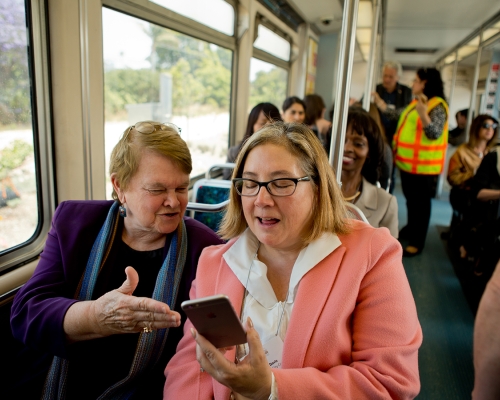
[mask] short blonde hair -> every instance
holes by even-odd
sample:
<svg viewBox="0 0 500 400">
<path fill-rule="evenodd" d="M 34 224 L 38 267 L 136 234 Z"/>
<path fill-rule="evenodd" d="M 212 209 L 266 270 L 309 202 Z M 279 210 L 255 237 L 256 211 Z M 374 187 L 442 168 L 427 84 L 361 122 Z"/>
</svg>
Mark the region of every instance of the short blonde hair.
<svg viewBox="0 0 500 400">
<path fill-rule="evenodd" d="M 192 170 L 192 161 L 190 152 L 184 140 L 183 140 L 174 126 L 165 125 L 154 121 L 142 121 L 126 129 L 123 135 L 114 148 L 111 154 L 109 171 L 110 175 L 114 173 L 122 189 L 126 189 L 131 179 L 137 170 L 144 150 L 149 150 L 166 157 L 172 161 L 185 173 L 189 175 Z M 145 123 L 150 124 L 154 130 L 152 133 L 142 133 L 134 127 Z M 112 195 L 113 199 L 118 200 L 118 196 L 114 188 Z"/>
<path fill-rule="evenodd" d="M 303 170 L 311 179 L 311 184 L 315 186 L 314 218 L 310 232 L 303 238 L 305 246 L 318 238 L 324 233 L 329 232 L 336 234 L 343 234 L 348 232 L 346 213 L 343 197 L 334 175 L 333 170 L 329 164 L 326 152 L 316 135 L 305 124 L 276 122 L 266 126 L 249 138 L 242 148 L 237 158 L 232 178 L 241 177 L 247 157 L 251 150 L 261 145 L 270 144 L 281 146 L 297 158 Z M 227 240 L 237 236 L 244 232 L 248 225 L 244 216 L 241 197 L 232 185 L 230 192 L 230 200 L 227 211 L 224 216 L 218 233 L 222 238 Z"/>
</svg>

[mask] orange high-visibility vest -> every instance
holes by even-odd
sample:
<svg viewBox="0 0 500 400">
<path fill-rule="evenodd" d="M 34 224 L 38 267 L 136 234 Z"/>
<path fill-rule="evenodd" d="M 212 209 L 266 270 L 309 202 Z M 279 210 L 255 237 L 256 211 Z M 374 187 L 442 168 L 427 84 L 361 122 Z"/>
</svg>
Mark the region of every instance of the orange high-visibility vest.
<svg viewBox="0 0 500 400">
<path fill-rule="evenodd" d="M 442 135 L 438 138 L 434 140 L 427 138 L 423 129 L 422 122 L 415 107 L 418 100 L 413 100 L 400 116 L 396 133 L 393 140 L 394 158 L 396 166 L 403 171 L 414 174 L 431 175 L 437 175 L 441 173 L 444 165 L 448 139 L 448 121 L 445 122 Z M 448 107 L 445 101 L 439 97 L 434 97 L 428 100 L 427 114 L 439 104 L 443 105 L 448 116 Z"/>
</svg>

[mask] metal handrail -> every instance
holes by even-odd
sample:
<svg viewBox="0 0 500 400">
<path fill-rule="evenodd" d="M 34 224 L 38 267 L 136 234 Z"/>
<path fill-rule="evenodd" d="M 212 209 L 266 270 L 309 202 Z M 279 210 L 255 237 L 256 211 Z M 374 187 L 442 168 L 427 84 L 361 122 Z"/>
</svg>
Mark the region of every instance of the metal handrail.
<svg viewBox="0 0 500 400">
<path fill-rule="evenodd" d="M 192 202 L 188 202 L 187 209 L 187 210 L 191 211 L 202 212 L 218 212 L 223 210 L 227 205 L 229 203 L 229 199 L 217 204 L 209 204 Z"/>
<path fill-rule="evenodd" d="M 347 121 L 347 116 L 349 104 L 349 96 L 351 83 L 355 41 L 355 34 L 359 4 L 359 0 L 344 0 L 343 20 L 340 38 L 340 44 L 338 68 L 336 81 L 337 83 L 332 126 L 332 136 L 330 146 L 330 150 L 329 161 L 336 174 L 337 182 L 341 184 L 342 159 Z"/>
<path fill-rule="evenodd" d="M 348 213 L 350 213 L 353 217 L 355 219 L 360 220 L 364 222 L 369 224 L 369 223 L 366 217 L 362 211 L 355 205 L 351 203 L 347 202 L 345 204 L 348 209 Z"/>
</svg>

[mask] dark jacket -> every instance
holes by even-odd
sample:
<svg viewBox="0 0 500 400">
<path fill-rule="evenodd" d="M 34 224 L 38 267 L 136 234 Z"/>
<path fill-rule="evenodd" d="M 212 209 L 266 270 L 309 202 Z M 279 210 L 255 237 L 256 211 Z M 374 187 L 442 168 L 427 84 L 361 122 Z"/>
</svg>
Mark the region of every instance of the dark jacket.
<svg viewBox="0 0 500 400">
<path fill-rule="evenodd" d="M 396 93 L 396 99 L 394 105 L 396 110 L 398 109 L 405 108 L 412 100 L 412 92 L 411 88 L 401 84 L 397 83 L 395 91 Z M 385 129 L 388 142 L 390 144 L 392 143 L 392 139 L 395 133 L 397 126 L 398 121 L 387 120 L 381 112 L 381 119 Z M 376 87 L 376 91 L 383 100 L 387 92 L 381 83 Z"/>
</svg>

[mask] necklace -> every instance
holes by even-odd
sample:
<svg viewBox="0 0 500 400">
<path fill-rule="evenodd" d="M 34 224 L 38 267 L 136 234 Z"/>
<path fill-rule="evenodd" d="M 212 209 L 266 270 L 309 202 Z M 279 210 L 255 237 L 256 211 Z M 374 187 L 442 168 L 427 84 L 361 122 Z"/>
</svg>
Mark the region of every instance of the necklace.
<svg viewBox="0 0 500 400">
<path fill-rule="evenodd" d="M 350 201 L 351 201 L 357 198 L 361 193 L 361 191 L 357 191 L 353 196 L 348 197 L 344 197 L 344 200 L 349 202 Z"/>
<path fill-rule="evenodd" d="M 356 193 L 353 196 L 347 197 L 344 196 L 344 200 L 347 202 L 351 202 L 357 198 L 359 196 L 360 196 L 362 189 L 362 178 L 358 185 L 356 189 Z"/>
<path fill-rule="evenodd" d="M 260 242 L 259 245 L 251 262 L 249 268 L 247 279 L 245 286 L 244 296 L 242 304 L 242 310 L 240 314 L 240 320 L 243 324 L 242 318 L 243 314 L 243 310 L 246 298 L 248 294 L 248 285 L 253 264 L 260 248 Z M 285 311 L 286 305 L 288 300 L 289 292 L 289 288 L 288 288 L 286 297 L 284 301 L 285 302 L 282 302 L 278 301 L 278 305 L 282 303 L 282 308 L 281 313 L 279 318 L 277 330 L 275 335 L 278 336 L 280 328 Z"/>
</svg>

